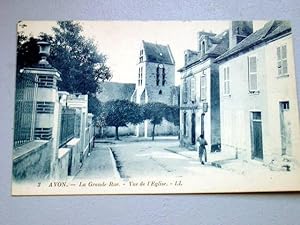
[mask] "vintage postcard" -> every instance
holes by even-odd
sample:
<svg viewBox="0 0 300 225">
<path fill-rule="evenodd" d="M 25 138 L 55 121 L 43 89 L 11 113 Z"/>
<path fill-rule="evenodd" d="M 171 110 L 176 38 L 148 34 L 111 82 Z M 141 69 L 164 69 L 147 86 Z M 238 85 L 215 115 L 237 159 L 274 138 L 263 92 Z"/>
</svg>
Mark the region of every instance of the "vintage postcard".
<svg viewBox="0 0 300 225">
<path fill-rule="evenodd" d="M 167 194 L 300 191 L 300 132 L 293 39 L 293 30 L 289 21 L 271 20 L 267 21 L 20 21 L 17 25 L 17 52 L 13 159 L 12 178 L 12 195 L 133 194 Z"/>
</svg>

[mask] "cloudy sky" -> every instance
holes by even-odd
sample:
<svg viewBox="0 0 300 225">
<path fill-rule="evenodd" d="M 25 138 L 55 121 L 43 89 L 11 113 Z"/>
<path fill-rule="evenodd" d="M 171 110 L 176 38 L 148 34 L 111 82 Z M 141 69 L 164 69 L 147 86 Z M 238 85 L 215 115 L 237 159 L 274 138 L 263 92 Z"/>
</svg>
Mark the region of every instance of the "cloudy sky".
<svg viewBox="0 0 300 225">
<path fill-rule="evenodd" d="M 169 44 L 175 60 L 175 66 L 176 70 L 183 66 L 184 60 L 184 49 L 197 50 L 197 32 L 200 31 L 212 32 L 217 34 L 229 28 L 229 21 L 79 21 L 83 28 L 83 36 L 93 39 L 96 44 L 99 51 L 107 55 L 108 59 L 107 63 L 113 73 L 112 81 L 127 83 L 135 83 L 138 76 L 138 70 L 136 66 L 138 59 L 139 50 L 142 40 L 165 45 Z M 56 21 L 23 21 L 27 26 L 24 30 L 26 34 L 30 34 L 37 37 L 40 32 L 52 34 L 51 27 L 56 26 Z M 254 30 L 261 28 L 265 23 L 265 21 L 256 21 L 254 24 Z M 179 84 L 179 79 L 180 75 L 176 71 L 176 83 Z"/>
</svg>

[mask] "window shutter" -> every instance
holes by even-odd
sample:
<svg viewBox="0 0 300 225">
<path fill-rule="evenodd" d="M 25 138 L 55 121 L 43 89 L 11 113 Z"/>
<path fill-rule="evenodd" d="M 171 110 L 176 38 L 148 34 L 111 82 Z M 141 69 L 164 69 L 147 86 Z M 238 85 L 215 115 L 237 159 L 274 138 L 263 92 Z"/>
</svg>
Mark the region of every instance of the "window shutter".
<svg viewBox="0 0 300 225">
<path fill-rule="evenodd" d="M 249 70 L 248 74 L 249 90 L 250 92 L 257 91 L 258 87 L 257 82 L 257 58 L 254 56 L 248 58 L 248 62 Z"/>
<path fill-rule="evenodd" d="M 193 101 L 195 101 L 195 96 L 196 98 L 195 93 L 195 78 L 194 77 L 190 79 L 191 89 L 191 101 L 195 102 Z"/>
<path fill-rule="evenodd" d="M 201 76 L 201 81 L 200 85 L 201 89 L 200 96 L 201 94 L 201 100 L 205 100 L 206 98 L 206 94 L 207 90 L 206 86 L 207 86 L 206 78 L 205 74 L 204 76 Z"/>
<path fill-rule="evenodd" d="M 228 93 L 227 92 L 227 86 L 226 82 L 227 78 L 226 73 L 227 71 L 225 67 L 224 70 L 224 76 L 223 74 L 224 82 L 224 94 Z"/>
<path fill-rule="evenodd" d="M 283 47 L 282 45 L 282 75 L 284 75 L 288 73 L 287 64 L 287 48 L 285 44 Z"/>
</svg>

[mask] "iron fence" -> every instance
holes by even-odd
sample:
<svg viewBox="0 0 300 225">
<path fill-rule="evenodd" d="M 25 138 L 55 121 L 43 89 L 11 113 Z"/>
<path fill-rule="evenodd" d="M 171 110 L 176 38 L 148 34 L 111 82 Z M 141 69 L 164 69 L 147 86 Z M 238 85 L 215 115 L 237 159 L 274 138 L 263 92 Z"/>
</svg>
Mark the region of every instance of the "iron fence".
<svg viewBox="0 0 300 225">
<path fill-rule="evenodd" d="M 35 94 L 37 89 L 37 85 L 36 76 L 32 75 L 28 77 L 28 74 L 17 74 L 16 79 L 16 87 L 15 104 L 14 127 L 14 147 L 18 147 L 24 144 L 33 140 L 34 136 L 34 127 L 36 111 L 35 107 L 36 103 L 35 98 Z"/>
<path fill-rule="evenodd" d="M 61 147 L 74 137 L 75 119 L 76 114 L 76 110 L 67 107 L 63 107 L 61 111 L 61 120 L 60 131 L 60 135 L 59 146 Z"/>
</svg>

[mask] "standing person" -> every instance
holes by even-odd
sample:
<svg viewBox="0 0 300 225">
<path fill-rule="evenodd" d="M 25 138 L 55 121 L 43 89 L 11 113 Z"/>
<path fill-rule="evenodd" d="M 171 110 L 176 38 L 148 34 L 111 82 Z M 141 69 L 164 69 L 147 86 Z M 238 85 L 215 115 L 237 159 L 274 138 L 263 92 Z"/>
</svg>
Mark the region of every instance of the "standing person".
<svg viewBox="0 0 300 225">
<path fill-rule="evenodd" d="M 204 139 L 204 135 L 202 134 L 197 138 L 197 142 L 199 142 L 199 158 L 202 165 L 204 165 L 204 163 L 202 159 L 204 155 L 205 161 L 207 161 L 206 158 L 206 149 L 205 145 L 207 145 L 207 141 Z"/>
</svg>

